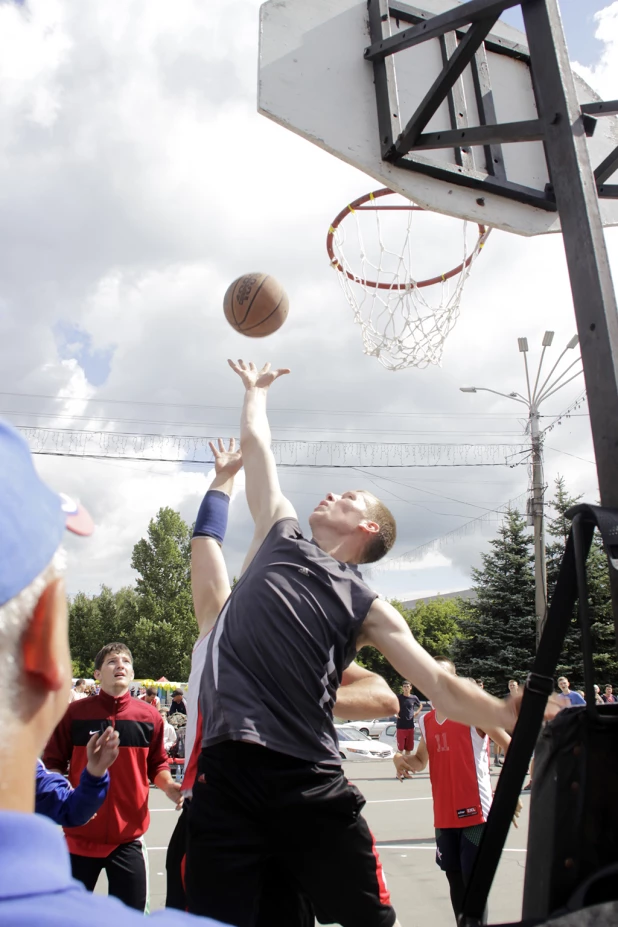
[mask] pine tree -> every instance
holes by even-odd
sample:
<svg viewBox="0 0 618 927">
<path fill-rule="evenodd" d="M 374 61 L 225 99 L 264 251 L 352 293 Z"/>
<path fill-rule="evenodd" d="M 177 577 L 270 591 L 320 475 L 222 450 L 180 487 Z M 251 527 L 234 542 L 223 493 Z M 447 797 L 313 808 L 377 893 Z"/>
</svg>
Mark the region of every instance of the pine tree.
<svg viewBox="0 0 618 927">
<path fill-rule="evenodd" d="M 533 560 L 531 550 L 531 539 L 526 530 L 525 522 L 517 511 L 509 511 L 499 529 L 497 538 L 490 542 L 491 552 L 482 556 L 482 569 L 473 569 L 474 588 L 477 594 L 476 600 L 462 603 L 461 635 L 453 646 L 453 655 L 459 675 L 482 679 L 488 690 L 498 695 L 506 694 L 509 678 L 523 680 L 529 670 L 535 651 L 535 617 Z"/>
<path fill-rule="evenodd" d="M 591 625 L 591 633 L 596 682 L 602 687 L 618 678 L 618 665 L 609 581 L 609 570 L 600 535 L 596 531 L 587 562 L 588 596 Z M 548 521 L 548 533 L 553 539 L 547 546 L 547 562 L 548 596 L 551 601 L 571 524 L 565 513 L 582 498 L 568 495 L 564 479 L 559 476 L 555 482 L 555 497 L 548 505 L 556 513 Z M 584 684 L 581 636 L 576 605 L 573 611 L 556 674 L 567 676 L 573 689 L 582 689 Z"/>
</svg>

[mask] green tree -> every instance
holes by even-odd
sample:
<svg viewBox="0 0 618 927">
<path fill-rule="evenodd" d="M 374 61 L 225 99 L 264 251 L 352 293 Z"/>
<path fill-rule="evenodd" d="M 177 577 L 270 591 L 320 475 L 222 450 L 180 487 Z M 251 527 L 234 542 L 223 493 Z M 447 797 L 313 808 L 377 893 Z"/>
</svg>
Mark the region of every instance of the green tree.
<svg viewBox="0 0 618 927">
<path fill-rule="evenodd" d="M 499 529 L 497 538 L 490 542 L 491 551 L 482 557 L 482 569 L 473 569 L 474 586 L 477 596 L 475 601 L 462 603 L 460 624 L 461 636 L 454 642 L 453 655 L 459 674 L 482 679 L 489 691 L 498 694 L 505 694 L 509 678 L 522 679 L 527 674 L 535 652 L 534 580 L 530 539 L 523 519 L 517 511 L 509 511 Z"/>
<path fill-rule="evenodd" d="M 424 648 L 433 656 L 451 656 L 453 645 L 460 633 L 460 621 L 463 615 L 463 603 L 461 599 L 455 599 L 438 598 L 430 601 L 417 603 L 411 613 L 411 620 L 410 625 L 415 635 Z"/>
<path fill-rule="evenodd" d="M 135 613 L 138 619 L 134 625 L 131 636 L 136 676 L 156 678 L 162 675 L 179 680 L 188 678 L 191 652 L 198 630 L 193 610 L 190 579 L 190 558 L 191 530 L 178 513 L 169 508 L 162 508 L 150 522 L 146 538 L 142 538 L 134 547 L 131 565 L 137 571 Z M 124 605 L 125 613 L 133 611 L 133 603 L 126 601 Z"/>
<path fill-rule="evenodd" d="M 92 674 L 94 657 L 102 645 L 102 633 L 100 617 L 94 598 L 89 597 L 80 592 L 69 602 L 69 640 L 74 672 L 92 679 Z"/>
</svg>

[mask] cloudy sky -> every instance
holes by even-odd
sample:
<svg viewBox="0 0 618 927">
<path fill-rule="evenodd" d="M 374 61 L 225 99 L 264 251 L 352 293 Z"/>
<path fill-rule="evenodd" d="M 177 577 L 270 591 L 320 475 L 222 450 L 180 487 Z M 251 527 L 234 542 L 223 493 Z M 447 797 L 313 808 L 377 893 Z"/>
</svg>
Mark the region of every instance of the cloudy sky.
<svg viewBox="0 0 618 927">
<path fill-rule="evenodd" d="M 96 518 L 97 532 L 87 543 L 70 543 L 69 590 L 95 592 L 103 582 L 115 588 L 132 581 L 131 550 L 160 506 L 171 505 L 191 522 L 206 486 L 208 465 L 63 456 L 85 440 L 76 431 L 205 437 L 236 434 L 242 391 L 224 359 L 243 356 L 293 368 L 271 391 L 273 438 L 298 443 L 286 452 L 299 464 L 281 469 L 281 483 L 303 522 L 324 493 L 366 486 L 390 504 L 399 524 L 395 569 L 375 571 L 371 582 L 386 596 L 412 597 L 466 588 L 509 500 L 521 502 L 530 478 L 526 466 L 504 466 L 504 452 L 490 448 L 436 449 L 432 446 L 523 444 L 525 409 L 490 393 L 461 394 L 460 385 L 484 386 L 507 392 L 526 388 L 516 337 L 528 336 L 534 366 L 546 328 L 557 333 L 547 359 L 555 359 L 576 330 L 562 244 L 558 235 L 532 240 L 494 231 L 468 282 L 457 326 L 447 340 L 442 366 L 392 373 L 363 353 L 360 335 L 326 256 L 324 241 L 329 222 L 347 202 L 377 186 L 374 181 L 256 114 L 258 0 L 109 0 L 105 3 L 30 0 L 0 3 L 0 235 L 0 414 L 23 427 L 48 429 L 44 449 L 61 453 L 35 457 L 40 472 L 54 487 L 80 497 Z M 591 85 L 607 100 L 615 96 L 618 35 L 618 2 L 562 0 L 570 56 Z M 220 303 L 228 283 L 240 274 L 264 268 L 282 281 L 291 299 L 290 317 L 280 332 L 263 341 L 244 339 L 225 323 Z M 546 435 L 546 479 L 564 475 L 572 492 L 596 500 L 596 476 L 585 402 Z M 237 573 L 252 530 L 242 492 L 234 502 L 226 547 L 229 570 Z M 421 229 L 423 271 L 444 254 L 453 225 L 436 219 Z M 394 469 L 371 466 L 389 444 L 425 445 L 408 451 L 421 466 Z M 581 377 L 546 402 L 544 428 L 583 394 Z M 88 451 L 138 457 L 132 437 L 114 445 L 97 435 L 88 440 Z M 337 444 L 330 452 L 359 467 L 316 468 L 318 440 Z M 155 438 L 150 457 L 166 456 L 175 443 Z M 607 239 L 616 274 L 618 232 L 609 229 Z M 30 431 L 32 449 L 43 448 L 43 432 Z M 493 466 L 434 466 L 476 460 Z M 402 556 L 421 547 L 414 561 Z M 518 26 L 518 12 L 506 17 Z"/>
</svg>

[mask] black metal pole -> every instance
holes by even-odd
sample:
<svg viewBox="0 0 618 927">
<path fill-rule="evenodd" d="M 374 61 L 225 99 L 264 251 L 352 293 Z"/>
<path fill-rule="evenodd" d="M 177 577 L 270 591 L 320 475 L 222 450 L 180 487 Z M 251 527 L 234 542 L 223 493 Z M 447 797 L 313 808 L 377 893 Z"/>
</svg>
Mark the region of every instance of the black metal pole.
<svg viewBox="0 0 618 927">
<path fill-rule="evenodd" d="M 568 56 L 557 0 L 528 0 L 522 8 L 530 54 L 539 115 L 545 125 L 545 148 L 560 218 L 582 356 L 602 506 L 618 507 L 618 314 L 599 208 L 595 181 L 588 154 L 585 129 Z M 618 585 L 612 580 L 612 596 L 615 628 L 618 642 Z"/>
</svg>

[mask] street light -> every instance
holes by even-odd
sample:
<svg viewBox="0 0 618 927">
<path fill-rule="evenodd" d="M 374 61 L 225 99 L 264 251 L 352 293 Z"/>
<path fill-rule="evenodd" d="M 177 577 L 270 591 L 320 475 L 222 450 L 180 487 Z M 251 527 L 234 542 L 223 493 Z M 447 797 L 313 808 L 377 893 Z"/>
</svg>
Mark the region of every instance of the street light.
<svg viewBox="0 0 618 927">
<path fill-rule="evenodd" d="M 460 387 L 461 392 L 472 393 L 484 391 L 525 404 L 528 409 L 528 421 L 526 432 L 530 435 L 532 463 L 532 509 L 531 514 L 534 526 L 536 642 L 538 646 L 545 621 L 547 606 L 544 509 L 543 438 L 540 426 L 540 404 L 582 373 L 581 368 L 565 380 L 565 376 L 582 358 L 577 358 L 552 380 L 553 375 L 567 351 L 575 348 L 580 343 L 577 335 L 569 341 L 540 387 L 539 382 L 546 349 L 552 345 L 555 332 L 545 331 L 542 341 L 542 351 L 533 388 L 531 391 L 527 355 L 529 350 L 527 337 L 517 338 L 519 351 L 523 354 L 528 398 L 526 399 L 517 392 L 506 393 L 484 387 Z"/>
</svg>

